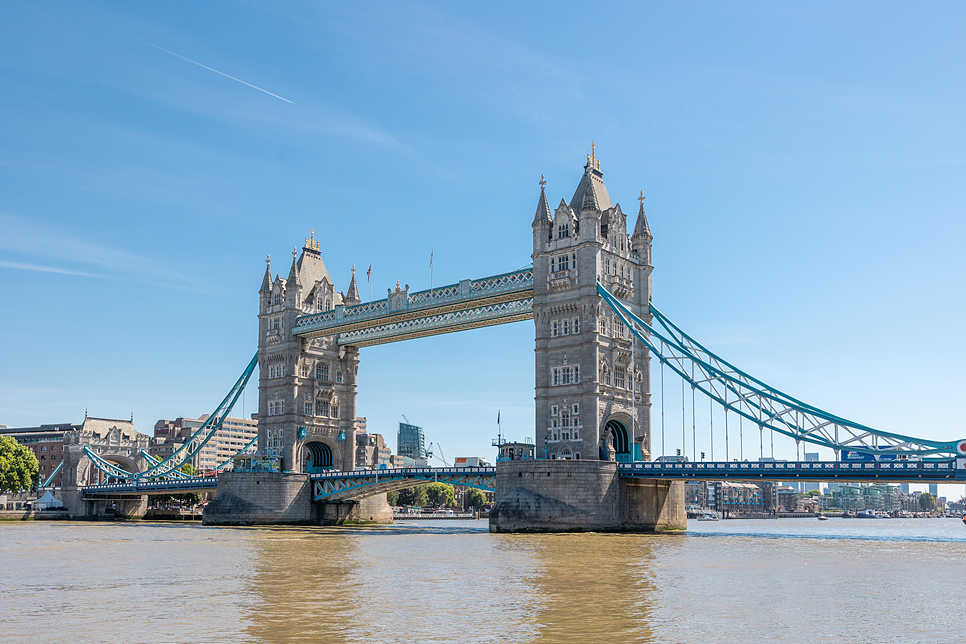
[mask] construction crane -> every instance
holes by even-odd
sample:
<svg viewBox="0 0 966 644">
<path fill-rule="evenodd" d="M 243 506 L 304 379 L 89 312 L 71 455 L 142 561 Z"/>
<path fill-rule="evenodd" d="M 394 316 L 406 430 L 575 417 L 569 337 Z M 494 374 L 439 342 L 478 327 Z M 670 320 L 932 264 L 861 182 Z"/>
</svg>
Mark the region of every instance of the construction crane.
<svg viewBox="0 0 966 644">
<path fill-rule="evenodd" d="M 445 467 L 450 467 L 450 464 L 446 461 L 445 456 L 442 449 L 440 444 L 436 442 L 436 450 L 438 450 L 440 454 L 438 460 L 442 461 Z M 426 454 L 427 460 L 433 458 L 434 454 L 433 448 L 433 444 L 431 441 L 426 450 Z"/>
</svg>

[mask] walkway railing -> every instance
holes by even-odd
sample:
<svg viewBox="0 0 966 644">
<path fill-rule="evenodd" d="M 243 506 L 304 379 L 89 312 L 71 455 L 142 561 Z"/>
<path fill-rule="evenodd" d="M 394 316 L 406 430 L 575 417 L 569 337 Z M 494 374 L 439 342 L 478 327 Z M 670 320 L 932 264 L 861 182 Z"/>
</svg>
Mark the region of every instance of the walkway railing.
<svg viewBox="0 0 966 644">
<path fill-rule="evenodd" d="M 403 290 L 384 299 L 346 307 L 338 307 L 330 311 L 297 317 L 293 335 L 326 335 L 318 332 L 361 323 L 404 314 L 424 311 L 428 313 L 436 308 L 454 304 L 470 303 L 509 294 L 518 293 L 522 294 L 533 293 L 533 271 L 531 267 L 512 272 L 473 280 L 469 280 L 428 290 L 409 293 Z"/>
<path fill-rule="evenodd" d="M 780 462 L 642 462 L 618 465 L 618 472 L 623 477 L 693 479 L 730 480 L 809 480 L 824 481 L 836 479 L 862 481 L 877 479 L 883 481 L 966 481 L 966 458 L 944 460 L 915 461 L 841 462 L 836 461 Z"/>
</svg>

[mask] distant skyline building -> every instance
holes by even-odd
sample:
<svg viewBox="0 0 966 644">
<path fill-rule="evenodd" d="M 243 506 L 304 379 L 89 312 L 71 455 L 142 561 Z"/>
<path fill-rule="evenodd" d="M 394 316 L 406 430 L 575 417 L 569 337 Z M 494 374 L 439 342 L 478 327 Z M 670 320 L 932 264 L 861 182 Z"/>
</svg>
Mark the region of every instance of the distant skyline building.
<svg viewBox="0 0 966 644">
<path fill-rule="evenodd" d="M 938 498 L 938 484 L 934 483 L 930 483 L 928 486 L 929 493 L 934 497 Z"/>
<path fill-rule="evenodd" d="M 400 422 L 397 437 L 397 454 L 406 457 L 414 459 L 426 459 L 425 435 L 422 427 L 406 423 Z"/>
<path fill-rule="evenodd" d="M 227 417 L 214 437 L 191 458 L 191 465 L 197 471 L 214 470 L 230 459 L 258 435 L 258 420 L 250 418 Z M 149 452 L 154 457 L 163 459 L 168 457 L 185 443 L 201 426 L 208 418 L 210 414 L 204 414 L 198 419 L 179 417 L 174 420 L 161 419 L 156 422 Z M 200 442 L 205 437 L 200 437 L 196 440 Z"/>
</svg>

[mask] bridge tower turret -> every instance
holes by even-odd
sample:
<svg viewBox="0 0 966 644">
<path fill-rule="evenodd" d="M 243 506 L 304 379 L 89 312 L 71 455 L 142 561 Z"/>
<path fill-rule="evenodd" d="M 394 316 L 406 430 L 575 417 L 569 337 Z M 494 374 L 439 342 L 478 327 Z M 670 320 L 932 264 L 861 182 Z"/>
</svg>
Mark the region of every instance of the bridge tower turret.
<svg viewBox="0 0 966 644">
<path fill-rule="evenodd" d="M 628 236 L 626 217 L 618 204 L 612 204 L 600 171 L 600 163 L 594 152 L 587 156 L 584 173 L 569 204 L 562 200 L 551 216 L 541 179 L 541 195 L 533 225 L 534 298 L 533 303 L 536 345 L 536 448 L 537 458 L 630 461 L 650 458 L 650 406 L 649 355 L 642 343 L 632 341 L 630 331 L 611 314 L 596 292 L 597 280 L 646 320 L 650 295 L 650 232 L 637 244 Z M 639 214 L 638 227 L 647 225 Z"/>
<path fill-rule="evenodd" d="M 356 418 L 356 380 L 359 359 L 357 347 L 339 347 L 336 337 L 305 339 L 293 335 L 297 317 L 307 314 L 322 314 L 344 305 L 344 296 L 335 290 L 320 253 L 313 231 L 312 238 L 306 239 L 300 255 L 295 249 L 288 279 L 272 278 L 269 264 L 259 292 L 259 435 L 258 444 L 260 453 L 281 457 L 281 469 L 288 472 L 324 469 L 353 470 L 355 435 L 359 424 Z"/>
</svg>

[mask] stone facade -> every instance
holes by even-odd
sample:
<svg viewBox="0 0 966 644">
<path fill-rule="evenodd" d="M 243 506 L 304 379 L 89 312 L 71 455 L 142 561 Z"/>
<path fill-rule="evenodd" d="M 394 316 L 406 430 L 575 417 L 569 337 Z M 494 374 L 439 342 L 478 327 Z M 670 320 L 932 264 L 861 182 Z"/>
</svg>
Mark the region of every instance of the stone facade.
<svg viewBox="0 0 966 644">
<path fill-rule="evenodd" d="M 650 460 L 650 381 L 648 349 L 635 339 L 601 299 L 596 290 L 598 281 L 648 323 L 651 292 L 651 237 L 643 207 L 643 195 L 633 235 L 628 236 L 626 218 L 619 204 L 612 204 L 603 181 L 598 159 L 589 154 L 583 175 L 569 204 L 562 199 L 552 214 L 546 197 L 544 180 L 532 228 L 534 285 L 533 307 L 536 344 L 536 449 L 538 458 L 586 460 Z"/>
<path fill-rule="evenodd" d="M 356 436 L 360 421 L 356 419 L 356 386 L 360 352 L 354 347 L 338 345 L 335 337 L 305 339 L 292 335 L 297 316 L 360 303 L 354 271 L 347 293 L 337 292 L 329 276 L 313 234 L 312 238 L 306 240 L 300 256 L 295 249 L 288 278 L 272 277 L 268 260 L 259 295 L 259 369 L 258 444 L 260 453 L 281 457 L 282 470 L 286 472 L 306 472 L 309 468 L 330 467 L 350 471 L 354 468 Z"/>
<path fill-rule="evenodd" d="M 629 480 L 618 477 L 618 463 L 605 461 L 525 460 L 500 462 L 497 467 L 496 502 L 490 513 L 489 524 L 491 532 L 665 531 L 686 529 L 686 519 L 683 483 L 654 480 Z"/>
</svg>

